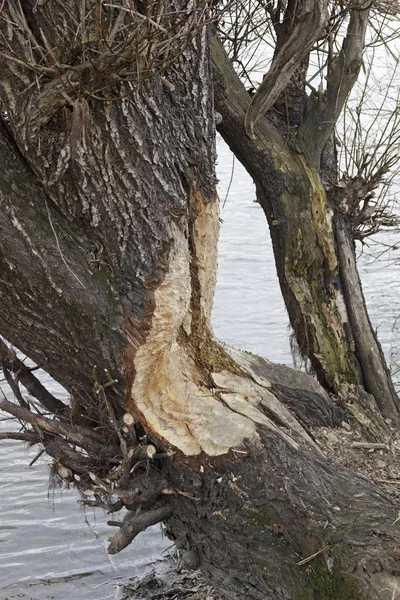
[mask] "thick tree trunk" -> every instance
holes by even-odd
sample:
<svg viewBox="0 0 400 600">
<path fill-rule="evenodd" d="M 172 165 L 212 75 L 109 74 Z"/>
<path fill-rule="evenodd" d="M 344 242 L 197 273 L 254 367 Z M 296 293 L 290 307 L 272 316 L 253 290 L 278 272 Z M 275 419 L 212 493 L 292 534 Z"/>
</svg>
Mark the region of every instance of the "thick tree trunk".
<svg viewBox="0 0 400 600">
<path fill-rule="evenodd" d="M 271 432 L 261 432 L 256 443 L 249 442 L 229 454 L 223 461 L 210 458 L 200 462 L 187 459 L 173 470 L 174 484 L 188 495 L 173 496 L 174 512 L 167 525 L 179 541 L 186 539 L 199 555 L 202 572 L 209 574 L 218 587 L 229 599 L 280 600 L 343 600 L 397 598 L 398 583 L 397 548 L 399 533 L 393 524 L 398 516 L 398 507 L 373 485 L 353 475 L 303 446 L 295 448 Z M 248 355 L 241 355 L 246 365 L 253 362 L 259 378 L 264 371 L 262 360 Z M 300 399 L 303 392 L 298 388 L 296 394 Z"/>
<path fill-rule="evenodd" d="M 5 0 L 0 15 L 0 32 L 6 59 L 0 65 L 1 128 L 0 215 L 0 333 L 36 361 L 71 392 L 70 407 L 51 397 L 5 344 L 0 344 L 1 365 L 15 391 L 18 403 L 0 400 L 0 408 L 27 424 L 21 433 L 2 434 L 42 445 L 54 459 L 55 473 L 81 490 L 83 504 L 127 511 L 108 547 L 111 554 L 122 550 L 144 527 L 166 520 L 170 535 L 180 541 L 229 598 L 342 599 L 375 597 L 390 598 L 397 582 L 397 506 L 378 489 L 325 459 L 309 432 L 310 425 L 339 425 L 347 416 L 310 377 L 222 346 L 211 336 L 210 315 L 215 278 L 218 217 L 214 169 L 214 126 L 208 36 L 204 27 L 185 45 L 174 65 L 139 88 L 115 79 L 125 74 L 121 61 L 91 64 L 97 76 L 80 76 L 86 41 L 66 57 L 76 41 L 76 24 L 82 20 L 80 1 L 48 5 Z M 302 200 L 314 194 L 312 239 L 318 250 L 303 249 L 289 219 L 283 223 L 295 237 L 288 247 L 285 263 L 293 301 L 301 307 L 327 354 L 317 364 L 331 377 L 328 385 L 335 387 L 335 368 L 340 379 L 357 382 L 358 373 L 346 350 L 336 357 L 335 350 L 346 344 L 341 315 L 336 306 L 334 285 L 323 299 L 317 299 L 322 274 L 315 274 L 315 261 L 335 275 L 338 261 L 330 240 L 331 227 L 323 215 L 325 199 L 318 180 L 304 161 L 278 144 L 271 154 L 261 147 L 258 155 L 280 175 L 259 184 L 260 195 L 284 197 L 288 208 L 290 200 L 286 187 L 292 190 L 301 215 L 293 220 L 309 231 Z M 98 100 L 99 89 L 112 85 L 113 99 Z M 20 393 L 19 382 L 40 402 L 41 409 Z M 59 60 L 59 73 L 46 66 L 43 55 Z M 186 2 L 169 2 L 169 10 L 187 10 Z M 272 226 L 278 229 L 285 214 L 277 211 Z M 95 55 L 105 51 L 98 39 Z M 302 285 L 294 277 L 302 269 Z"/>
</svg>

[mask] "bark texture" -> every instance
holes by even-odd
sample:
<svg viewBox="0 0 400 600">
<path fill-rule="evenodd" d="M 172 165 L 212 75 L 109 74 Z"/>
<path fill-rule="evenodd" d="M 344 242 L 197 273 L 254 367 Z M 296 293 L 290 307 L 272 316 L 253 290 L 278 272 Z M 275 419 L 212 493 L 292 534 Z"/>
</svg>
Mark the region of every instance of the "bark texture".
<svg viewBox="0 0 400 600">
<path fill-rule="evenodd" d="M 277 118 L 260 120 L 256 129 L 256 139 L 252 140 L 245 133 L 244 120 L 250 105 L 250 99 L 219 41 L 215 36 L 212 41 L 216 107 L 222 118 L 218 128 L 231 149 L 243 164 L 255 182 L 258 199 L 268 219 L 280 285 L 293 329 L 302 355 L 309 358 L 319 381 L 342 400 L 350 395 L 357 401 L 357 395 L 364 390 L 373 396 L 379 411 L 386 417 L 398 421 L 399 405 L 380 346 L 369 320 L 356 266 L 354 241 L 351 236 L 351 215 L 339 206 L 330 180 L 331 166 L 322 154 L 331 130 L 321 132 L 320 150 L 315 152 L 319 119 L 327 120 L 327 112 L 334 102 L 332 96 L 323 103 L 323 117 L 314 105 L 316 127 L 302 121 L 294 139 L 281 135 L 285 125 L 276 126 Z M 371 426 L 371 434 L 378 437 L 384 433 L 384 423 L 379 427 L 379 413 L 375 411 L 366 416 Z M 346 80 L 348 85 L 338 98 L 335 108 L 342 107 L 352 84 Z M 308 107 L 304 119 L 311 119 L 312 108 Z M 344 56 L 351 60 L 343 50 L 336 62 L 342 61 Z M 352 35 L 353 21 L 360 16 L 351 19 L 348 36 Z M 309 134 L 304 145 L 305 131 Z"/>
<path fill-rule="evenodd" d="M 109 553 L 120 552 L 145 528 L 164 519 L 170 535 L 185 545 L 192 558 L 230 598 L 359 599 L 392 597 L 398 579 L 396 505 L 379 490 L 326 459 L 310 433 L 309 427 L 339 425 L 349 417 L 312 378 L 218 344 L 211 333 L 210 314 L 215 281 L 218 210 L 215 188 L 215 133 L 208 31 L 203 25 L 187 42 L 173 64 L 138 87 L 127 81 L 126 62 L 132 55 L 131 39 L 119 11 L 113 13 L 107 41 L 123 36 L 125 59 L 112 61 L 98 31 L 110 6 L 87 1 L 89 26 L 77 44 L 76 23 L 82 23 L 82 3 L 71 0 L 58 4 L 5 0 L 0 11 L 0 37 L 5 58 L 0 65 L 0 152 L 2 160 L 0 175 L 0 334 L 37 362 L 71 393 L 69 406 L 48 394 L 7 344 L 0 342 L 0 360 L 5 374 L 15 392 L 16 403 L 0 398 L 0 408 L 25 424 L 21 432 L 2 435 L 41 445 L 54 460 L 53 475 L 80 488 L 83 505 L 105 507 L 111 514 L 125 508 L 123 520 L 109 520 L 117 531 L 110 540 Z M 282 286 L 290 311 L 314 333 L 302 343 L 311 352 L 318 375 L 330 389 L 343 390 L 344 383 L 359 384 L 358 368 L 351 358 L 335 282 L 339 267 L 320 179 L 302 155 L 296 155 L 273 128 L 263 121 L 255 130 L 261 142 L 245 137 L 243 122 L 249 101 L 239 84 L 229 89 L 231 73 L 220 56 L 223 77 L 215 93 L 226 126 L 237 128 L 237 153 L 258 179 L 258 192 L 270 218 Z M 168 1 L 156 27 L 187 26 L 189 2 Z M 87 43 L 95 45 L 94 73 L 87 73 Z M 148 14 L 132 8 L 131 16 L 149 26 Z M 108 99 L 98 95 L 101 84 L 112 89 Z M 38 402 L 21 392 L 21 384 Z"/>
</svg>

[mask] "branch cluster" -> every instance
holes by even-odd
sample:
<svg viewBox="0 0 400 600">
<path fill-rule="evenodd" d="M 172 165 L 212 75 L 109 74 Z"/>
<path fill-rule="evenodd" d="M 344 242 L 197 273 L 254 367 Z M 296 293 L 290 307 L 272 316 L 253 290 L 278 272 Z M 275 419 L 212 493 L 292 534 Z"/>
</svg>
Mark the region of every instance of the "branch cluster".
<svg viewBox="0 0 400 600">
<path fill-rule="evenodd" d="M 12 416 L 20 425 L 19 431 L 5 431 L 0 434 L 0 439 L 13 439 L 25 441 L 31 445 L 38 444 L 41 448 L 33 463 L 44 451 L 53 458 L 52 478 L 54 483 L 64 483 L 75 486 L 81 494 L 80 503 L 85 506 L 100 507 L 112 513 L 126 507 L 128 511 L 123 521 L 110 521 L 109 525 L 118 527 L 118 531 L 110 540 L 109 552 L 115 554 L 127 546 L 139 532 L 149 526 L 167 519 L 171 514 L 171 508 L 164 499 L 176 492 L 170 489 L 163 475 L 163 468 L 169 455 L 157 442 L 151 443 L 131 413 L 121 414 L 107 397 L 107 390 L 115 383 L 106 372 L 104 384 L 100 382 L 100 378 L 95 372 L 93 390 L 93 415 L 102 415 L 101 419 L 81 423 L 74 414 L 73 405 L 69 406 L 53 396 L 26 365 L 17 356 L 14 350 L 0 340 L 0 363 L 6 380 L 14 395 L 16 402 L 11 402 L 4 394 L 0 401 L 0 410 Z M 21 386 L 29 390 L 30 396 L 26 396 L 21 390 Z"/>
<path fill-rule="evenodd" d="M 335 200 L 341 213 L 347 216 L 350 220 L 352 227 L 354 238 L 363 241 L 364 239 L 373 235 L 385 227 L 395 227 L 399 225 L 399 220 L 398 216 L 390 211 L 386 206 L 382 206 L 375 200 L 375 190 L 384 184 L 385 176 L 390 171 L 392 166 L 391 161 L 382 165 L 373 172 L 369 174 L 369 161 L 367 155 L 358 172 L 355 176 L 350 177 L 345 174 L 337 184 L 335 194 Z"/>
<path fill-rule="evenodd" d="M 45 124 L 61 106 L 70 106 L 78 122 L 71 125 L 79 130 L 85 119 L 85 103 L 90 98 L 110 102 L 118 99 L 156 74 L 163 76 L 183 53 L 186 47 L 208 22 L 208 0 L 197 0 L 189 4 L 181 1 L 151 0 L 144 2 L 137 0 L 117 0 L 111 3 L 106 0 L 87 0 L 81 4 L 80 15 L 61 0 L 43 3 L 33 9 L 28 9 L 25 4 L 11 0 L 4 0 L 0 20 L 3 24 L 12 23 L 13 39 L 9 39 L 9 28 L 4 26 L 0 30 L 0 44 L 1 56 L 10 63 L 36 74 L 36 87 L 40 92 L 37 104 L 29 119 L 37 126 Z M 129 91 L 115 92 L 119 83 L 130 83 Z M 20 39 L 20 44 L 15 43 L 15 35 Z"/>
</svg>

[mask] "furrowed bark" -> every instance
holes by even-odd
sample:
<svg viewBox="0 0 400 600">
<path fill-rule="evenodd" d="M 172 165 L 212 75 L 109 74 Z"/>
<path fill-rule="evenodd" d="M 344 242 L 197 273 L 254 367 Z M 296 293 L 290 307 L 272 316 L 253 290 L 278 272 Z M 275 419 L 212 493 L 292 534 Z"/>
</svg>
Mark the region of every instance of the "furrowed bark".
<svg viewBox="0 0 400 600">
<path fill-rule="evenodd" d="M 172 500 L 174 511 L 168 525 L 180 541 L 185 540 L 198 555 L 202 571 L 209 575 L 226 598 L 240 600 L 246 598 L 272 600 L 365 600 L 375 598 L 390 600 L 398 597 L 399 571 L 397 561 L 399 530 L 392 526 L 398 515 L 398 506 L 375 487 L 321 458 L 317 458 L 304 449 L 293 450 L 271 433 L 261 437 L 262 446 L 248 444 L 241 448 L 240 461 L 234 453 L 220 464 L 208 460 L 204 473 L 198 473 L 196 480 L 191 473 L 198 471 L 190 461 L 183 467 L 187 474 L 186 481 L 193 477 L 193 486 L 185 488 L 194 498 L 174 496 Z"/>
<path fill-rule="evenodd" d="M 81 119 L 83 99 L 89 134 L 71 138 L 63 111 L 58 109 L 38 127 L 30 127 L 26 110 L 36 79 L 33 71 L 14 61 L 1 63 L 0 96 L 5 113 L 0 130 L 3 167 L 0 173 L 0 309 L 0 333 L 51 373 L 71 394 L 71 415 L 67 421 L 61 413 L 49 418 L 3 399 L 0 408 L 25 422 L 24 440 L 38 440 L 54 460 L 54 476 L 79 487 L 83 505 L 107 507 L 110 512 L 127 508 L 126 521 L 110 521 L 118 529 L 110 541 L 110 553 L 121 550 L 146 526 L 166 519 L 171 537 L 181 539 L 198 558 L 200 566 L 230 598 L 273 598 L 325 600 L 333 588 L 335 600 L 364 599 L 378 589 L 396 585 L 397 507 L 380 491 L 325 459 L 307 427 L 338 424 L 346 417 L 314 380 L 281 369 L 274 372 L 261 359 L 223 347 L 212 336 L 210 316 L 215 281 L 218 207 L 215 189 L 215 138 L 208 34 L 204 27 L 183 50 L 173 68 L 166 71 L 167 85 L 156 75 L 139 90 L 122 81 L 113 88 L 115 101 L 101 102 L 83 92 L 79 105 L 74 107 Z M 253 158 L 256 176 L 262 168 L 266 176 L 258 187 L 275 228 L 274 245 L 285 242 L 280 226 L 295 236 L 282 263 L 294 290 L 290 297 L 314 330 L 325 358 L 315 352 L 315 364 L 329 374 L 331 387 L 337 386 L 333 362 L 344 381 L 358 376 L 347 354 L 340 312 L 335 308 L 336 288 L 326 286 L 322 301 L 315 298 L 324 278 L 319 271 L 336 274 L 337 260 L 329 241 L 333 229 L 324 216 L 325 200 L 318 177 L 267 123 L 256 130 L 265 145 L 260 147 L 244 135 L 243 120 L 249 102 L 236 85 L 240 123 L 226 104 L 223 116 L 244 138 L 242 152 Z M 23 2 L 19 5 L 34 36 L 42 29 L 49 40 L 53 39 L 41 5 Z M 0 19 L 2 37 L 22 52 L 20 24 L 9 26 L 14 3 L 5 1 Z M 315 251 L 301 247 L 296 218 L 289 219 L 293 200 L 299 211 L 300 231 L 309 232 L 309 219 L 314 225 Z M 67 0 L 60 8 L 58 28 L 71 16 L 79 22 L 81 4 Z M 74 42 L 73 29 L 64 28 L 63 52 Z M 286 201 L 284 213 L 273 201 L 274 194 Z M 296 268 L 301 269 L 300 256 L 306 264 L 296 288 Z M 167 3 L 169 8 L 188 9 L 184 1 Z M 295 417 L 286 406 L 299 398 Z M 310 299 L 316 302 L 319 310 L 306 312 Z M 316 199 L 311 210 L 301 198 Z M 312 401 L 313 411 L 305 411 L 308 400 Z"/>
</svg>

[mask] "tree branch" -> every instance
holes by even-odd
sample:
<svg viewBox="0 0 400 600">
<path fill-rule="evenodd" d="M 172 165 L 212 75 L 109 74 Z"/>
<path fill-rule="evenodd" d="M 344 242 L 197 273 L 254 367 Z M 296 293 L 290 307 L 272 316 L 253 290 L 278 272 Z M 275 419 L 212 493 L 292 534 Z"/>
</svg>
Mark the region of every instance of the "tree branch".
<svg viewBox="0 0 400 600">
<path fill-rule="evenodd" d="M 301 151 L 319 168 L 321 153 L 333 131 L 348 96 L 357 80 L 362 61 L 362 55 L 365 43 L 365 37 L 370 10 L 364 0 L 359 0 L 357 5 L 352 8 L 346 35 L 340 53 L 334 57 L 328 67 L 327 86 L 325 93 L 320 95 L 311 94 L 309 99 L 304 118 L 298 132 L 297 137 Z"/>
<path fill-rule="evenodd" d="M 58 461 L 64 466 L 70 469 L 72 473 L 76 473 L 87 478 L 88 473 L 93 467 L 93 458 L 86 457 L 76 450 L 75 451 L 65 439 L 51 435 L 44 434 L 42 442 L 44 448 L 47 454 Z"/>
<path fill-rule="evenodd" d="M 18 432 L 0 432 L 0 440 L 10 439 L 29 442 L 33 444 L 40 443 L 41 440 L 39 438 L 35 433 L 31 432 L 24 432 L 26 433 Z"/>
<path fill-rule="evenodd" d="M 67 438 L 72 443 L 77 445 L 93 454 L 100 454 L 104 456 L 115 456 L 121 453 L 118 446 L 108 442 L 107 438 L 103 433 L 77 425 L 71 425 L 67 423 L 49 419 L 41 415 L 36 415 L 30 411 L 15 404 L 5 399 L 0 399 L 0 409 L 14 416 L 24 422 L 29 423 L 34 426 L 38 426 L 42 431 Z"/>
<path fill-rule="evenodd" d="M 54 397 L 45 387 L 33 374 L 29 368 L 16 356 L 15 352 L 10 350 L 4 342 L 0 339 L 0 361 L 3 365 L 4 375 L 17 398 L 16 391 L 19 392 L 18 386 L 16 382 L 20 382 L 27 390 L 29 394 L 37 399 L 46 410 L 56 415 L 62 415 L 68 418 L 69 412 L 69 407 L 60 400 Z M 16 380 L 11 378 L 11 383 L 8 376 L 11 370 Z M 27 408 L 26 402 L 24 400 L 24 407 Z"/>
<path fill-rule="evenodd" d="M 165 505 L 160 507 L 140 514 L 135 517 L 136 513 L 127 513 L 124 521 L 117 533 L 110 539 L 110 543 L 108 547 L 108 554 L 115 554 L 119 552 L 131 543 L 132 540 L 142 531 L 143 531 L 149 527 L 163 521 L 171 516 L 172 512 L 172 507 Z"/>
<path fill-rule="evenodd" d="M 9 369 L 6 365 L 4 361 L 1 361 L 1 367 L 3 371 L 6 381 L 14 395 L 20 406 L 26 409 L 29 409 L 29 404 L 24 398 L 20 390 L 17 382 L 13 378 Z"/>
<path fill-rule="evenodd" d="M 289 83 L 296 70 L 308 55 L 315 43 L 320 37 L 326 25 L 328 16 L 326 0 L 306 0 L 302 9 L 298 13 L 297 22 L 289 37 L 272 61 L 271 67 L 255 94 L 245 117 L 245 127 L 247 135 L 255 140 L 254 126 L 258 119 L 269 110 Z"/>
<path fill-rule="evenodd" d="M 215 107 L 222 117 L 222 121 L 218 126 L 218 130 L 238 158 L 249 172 L 254 176 L 254 169 L 260 168 L 260 174 L 266 175 L 266 161 L 261 165 L 257 159 L 256 154 L 270 147 L 272 153 L 286 158 L 289 162 L 292 153 L 285 141 L 271 122 L 266 119 L 258 120 L 257 137 L 262 142 L 258 144 L 245 135 L 244 120 L 249 107 L 251 99 L 245 88 L 234 69 L 231 61 L 217 35 L 213 35 L 210 40 L 214 77 L 214 93 Z M 275 167 L 271 161 L 271 172 L 275 172 Z"/>
</svg>

